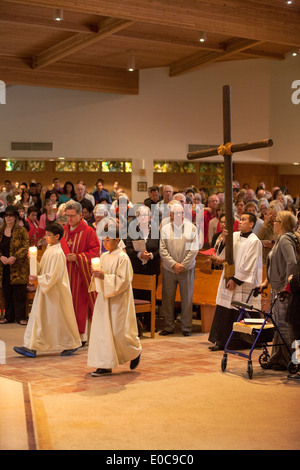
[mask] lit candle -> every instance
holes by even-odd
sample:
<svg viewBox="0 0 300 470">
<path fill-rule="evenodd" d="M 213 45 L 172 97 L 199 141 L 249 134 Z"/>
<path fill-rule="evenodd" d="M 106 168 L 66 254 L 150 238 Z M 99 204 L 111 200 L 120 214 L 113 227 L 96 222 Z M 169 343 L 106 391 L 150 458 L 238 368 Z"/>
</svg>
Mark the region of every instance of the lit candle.
<svg viewBox="0 0 300 470">
<path fill-rule="evenodd" d="M 100 258 L 92 258 L 91 261 L 92 267 L 94 271 L 100 271 L 101 269 Z M 101 279 L 97 277 L 94 277 L 96 289 L 97 292 L 101 292 Z"/>
<path fill-rule="evenodd" d="M 37 247 L 33 246 L 31 247 L 29 247 L 30 268 L 30 275 L 33 276 L 37 276 Z"/>
</svg>

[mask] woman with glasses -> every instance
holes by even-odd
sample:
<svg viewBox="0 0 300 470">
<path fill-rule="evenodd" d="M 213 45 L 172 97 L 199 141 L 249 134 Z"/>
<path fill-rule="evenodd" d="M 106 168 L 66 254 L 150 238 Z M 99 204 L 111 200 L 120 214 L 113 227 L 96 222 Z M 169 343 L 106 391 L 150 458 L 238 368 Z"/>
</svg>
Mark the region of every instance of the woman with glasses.
<svg viewBox="0 0 300 470">
<path fill-rule="evenodd" d="M 29 261 L 28 256 L 29 242 L 28 233 L 26 229 L 18 224 L 19 216 L 16 206 L 7 206 L 4 213 L 4 223 L 0 230 L 0 278 L 2 289 L 5 311 L 5 315 L 4 319 L 0 321 L 0 324 L 17 322 L 22 325 L 27 325 L 26 312 L 26 291 L 29 273 Z"/>
<path fill-rule="evenodd" d="M 271 298 L 274 299 L 276 295 L 285 290 L 290 275 L 294 274 L 297 264 L 297 250 L 299 246 L 299 237 L 294 231 L 296 227 L 296 217 L 289 211 L 279 211 L 274 222 L 274 231 L 277 236 L 275 244 L 268 256 L 267 263 L 267 278 L 260 287 L 265 288 L 270 282 L 271 288 Z M 292 327 L 287 321 L 288 298 L 277 300 L 272 311 L 274 320 L 290 348 L 295 338 L 294 337 Z M 274 370 L 286 370 L 290 360 L 290 356 L 284 345 L 273 346 L 270 360 L 267 367 Z M 275 331 L 273 340 L 274 344 L 279 344 L 283 342 Z"/>
</svg>

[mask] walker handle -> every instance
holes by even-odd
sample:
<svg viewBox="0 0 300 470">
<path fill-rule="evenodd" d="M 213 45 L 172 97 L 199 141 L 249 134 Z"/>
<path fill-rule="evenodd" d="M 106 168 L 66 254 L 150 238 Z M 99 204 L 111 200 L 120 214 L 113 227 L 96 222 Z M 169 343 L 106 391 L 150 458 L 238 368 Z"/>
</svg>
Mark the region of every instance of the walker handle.
<svg viewBox="0 0 300 470">
<path fill-rule="evenodd" d="M 250 310 L 254 309 L 253 308 L 253 306 L 243 302 L 237 301 L 233 301 L 232 300 L 231 305 L 244 308 Z"/>
</svg>

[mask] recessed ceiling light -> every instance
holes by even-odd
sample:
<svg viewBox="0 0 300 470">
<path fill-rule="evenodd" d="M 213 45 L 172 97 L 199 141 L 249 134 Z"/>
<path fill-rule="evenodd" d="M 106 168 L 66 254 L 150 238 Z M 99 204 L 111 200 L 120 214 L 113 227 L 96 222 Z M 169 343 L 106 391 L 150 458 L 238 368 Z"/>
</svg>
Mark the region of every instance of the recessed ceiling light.
<svg viewBox="0 0 300 470">
<path fill-rule="evenodd" d="M 62 21 L 63 19 L 63 10 L 61 9 L 56 9 L 55 8 L 54 13 L 53 19 L 56 21 Z"/>
<path fill-rule="evenodd" d="M 131 72 L 135 71 L 135 57 L 133 51 L 128 51 L 128 57 L 127 66 L 127 70 Z"/>
<path fill-rule="evenodd" d="M 205 42 L 206 40 L 206 33 L 204 31 L 200 31 L 202 32 L 199 32 L 199 36 L 198 38 L 199 42 Z"/>
</svg>

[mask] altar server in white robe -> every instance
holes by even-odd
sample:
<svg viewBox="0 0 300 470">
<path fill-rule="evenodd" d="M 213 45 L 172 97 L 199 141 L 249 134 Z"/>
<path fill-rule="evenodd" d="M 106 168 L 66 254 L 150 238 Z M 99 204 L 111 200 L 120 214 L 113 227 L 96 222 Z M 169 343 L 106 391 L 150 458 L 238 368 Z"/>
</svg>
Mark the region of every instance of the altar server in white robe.
<svg viewBox="0 0 300 470">
<path fill-rule="evenodd" d="M 62 356 L 70 356 L 81 346 L 81 342 L 73 306 L 69 280 L 66 264 L 66 259 L 59 240 L 63 237 L 63 229 L 59 224 L 53 223 L 46 226 L 46 240 L 48 244 L 40 263 L 37 263 L 37 276 L 33 275 L 29 276 L 29 280 L 38 282 L 37 288 L 32 307 L 29 320 L 24 337 L 24 346 L 13 348 L 18 353 L 30 357 L 35 357 L 37 352 L 60 352 Z"/>
<path fill-rule="evenodd" d="M 256 217 L 252 214 L 248 213 L 243 213 L 239 225 L 239 231 L 233 233 L 233 259 L 235 270 L 234 277 L 226 281 L 225 276 L 225 269 L 222 273 L 218 288 L 216 300 L 216 309 L 209 337 L 209 341 L 216 344 L 209 348 L 214 351 L 223 349 L 226 343 L 232 330 L 233 324 L 237 319 L 239 315 L 239 311 L 231 306 L 231 302 L 234 300 L 246 302 L 251 291 L 255 287 L 260 286 L 262 275 L 263 266 L 262 261 L 262 243 L 252 231 L 256 221 Z M 261 295 L 249 298 L 249 304 L 257 308 L 261 308 Z M 236 348 L 242 346 L 243 343 L 235 341 Z M 225 259 L 225 253 L 221 253 L 219 257 Z M 260 314 L 251 313 L 251 316 L 256 317 Z"/>
<path fill-rule="evenodd" d="M 92 270 L 93 275 L 90 290 L 97 290 L 98 294 L 94 309 L 90 336 L 87 365 L 91 367 L 96 367 L 96 371 L 90 374 L 97 377 L 112 373 L 113 368 L 130 361 L 130 369 L 134 369 L 138 366 L 142 349 L 138 334 L 136 317 L 132 287 L 133 272 L 131 262 L 128 256 L 119 246 L 118 229 L 114 224 L 107 233 L 107 238 L 103 237 L 103 244 L 106 251 L 100 257 L 101 270 Z"/>
</svg>

